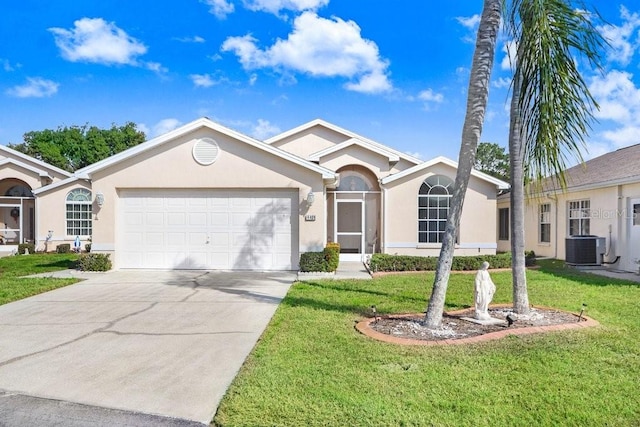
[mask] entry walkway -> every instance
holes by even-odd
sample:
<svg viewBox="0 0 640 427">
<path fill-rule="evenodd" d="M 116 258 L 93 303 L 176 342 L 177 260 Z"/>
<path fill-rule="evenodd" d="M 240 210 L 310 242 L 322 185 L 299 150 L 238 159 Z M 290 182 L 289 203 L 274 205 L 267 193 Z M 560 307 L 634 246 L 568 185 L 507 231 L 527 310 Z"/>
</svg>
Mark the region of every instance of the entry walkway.
<svg viewBox="0 0 640 427">
<path fill-rule="evenodd" d="M 368 280 L 373 279 L 363 262 L 352 262 L 340 261 L 338 268 L 335 274 L 329 273 L 298 273 L 298 280 L 305 281 L 303 280 L 335 279 L 333 280 L 356 279 Z"/>
</svg>

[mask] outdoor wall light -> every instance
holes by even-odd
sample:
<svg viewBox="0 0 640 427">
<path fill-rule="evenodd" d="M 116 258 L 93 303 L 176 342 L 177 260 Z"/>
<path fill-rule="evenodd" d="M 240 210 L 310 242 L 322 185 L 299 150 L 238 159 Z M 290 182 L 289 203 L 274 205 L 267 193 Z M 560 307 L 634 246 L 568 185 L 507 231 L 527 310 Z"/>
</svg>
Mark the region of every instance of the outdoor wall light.
<svg viewBox="0 0 640 427">
<path fill-rule="evenodd" d="M 105 201 L 103 193 L 99 192 L 97 194 L 96 192 L 95 200 L 99 208 L 100 208 L 104 205 L 104 201 Z"/>
<path fill-rule="evenodd" d="M 310 191 L 307 196 L 306 201 L 308 206 L 310 206 L 314 203 L 315 197 L 314 193 L 311 191 Z"/>
</svg>

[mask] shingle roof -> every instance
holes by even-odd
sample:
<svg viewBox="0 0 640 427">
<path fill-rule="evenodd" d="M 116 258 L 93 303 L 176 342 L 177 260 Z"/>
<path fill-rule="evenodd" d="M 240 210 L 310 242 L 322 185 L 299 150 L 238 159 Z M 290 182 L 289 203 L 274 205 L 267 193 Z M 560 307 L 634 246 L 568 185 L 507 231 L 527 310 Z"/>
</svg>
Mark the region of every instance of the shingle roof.
<svg viewBox="0 0 640 427">
<path fill-rule="evenodd" d="M 591 188 L 596 187 L 603 187 L 636 181 L 640 183 L 640 143 L 632 146 L 623 148 L 617 150 L 592 159 L 570 168 L 565 171 L 567 185 L 567 189 L 575 189 L 581 187 Z M 550 180 L 544 185 L 546 187 Z"/>
</svg>

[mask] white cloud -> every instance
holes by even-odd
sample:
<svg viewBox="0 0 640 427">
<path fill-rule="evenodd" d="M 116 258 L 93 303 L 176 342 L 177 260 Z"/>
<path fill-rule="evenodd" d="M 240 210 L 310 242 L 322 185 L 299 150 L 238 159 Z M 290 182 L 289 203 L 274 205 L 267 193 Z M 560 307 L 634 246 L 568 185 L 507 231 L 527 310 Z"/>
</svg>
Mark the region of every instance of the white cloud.
<svg viewBox="0 0 640 427">
<path fill-rule="evenodd" d="M 221 83 L 226 80 L 223 78 L 217 78 L 210 74 L 190 74 L 190 78 L 196 87 L 203 87 L 207 88 Z"/>
<path fill-rule="evenodd" d="M 638 34 L 638 29 L 640 29 L 640 13 L 630 13 L 624 6 L 620 6 L 620 13 L 623 23 L 619 26 L 609 24 L 601 26 L 597 28 L 605 39 L 609 42 L 611 48 L 607 50 L 607 56 L 609 60 L 617 62 L 625 66 L 629 64 L 635 52 L 640 46 L 640 38 Z"/>
<path fill-rule="evenodd" d="M 63 58 L 73 62 L 79 61 L 106 64 L 122 64 L 137 65 L 136 60 L 137 56 L 145 54 L 147 50 L 145 45 L 129 35 L 113 23 L 105 21 L 101 18 L 82 18 L 74 22 L 74 27 L 70 30 L 59 28 L 48 28 L 54 36 L 56 44 L 60 50 Z"/>
<path fill-rule="evenodd" d="M 600 110 L 595 112 L 595 116 L 602 122 L 600 137 L 616 148 L 638 143 L 640 139 L 640 102 L 640 89 L 633 81 L 633 75 L 624 71 L 614 70 L 602 75 L 593 76 L 589 89 L 600 106 Z"/>
<path fill-rule="evenodd" d="M 622 123 L 630 123 L 640 120 L 640 88 L 636 87 L 633 81 L 633 75 L 624 71 L 614 70 L 607 73 L 603 76 L 597 75 L 593 77 L 589 89 L 591 93 L 600 105 L 600 110 L 596 113 L 596 117 L 600 119 L 611 120 Z"/>
<path fill-rule="evenodd" d="M 252 86 L 255 84 L 258 78 L 257 74 L 253 73 L 252 73 L 249 78 L 249 85 Z"/>
<path fill-rule="evenodd" d="M 600 136 L 611 143 L 618 148 L 636 144 L 640 141 L 640 126 L 628 125 L 612 130 L 608 130 L 601 133 Z"/>
<path fill-rule="evenodd" d="M 481 18 L 479 14 L 475 14 L 475 15 L 468 17 L 457 17 L 455 18 L 461 25 L 470 30 L 475 30 L 478 26 L 480 22 Z"/>
<path fill-rule="evenodd" d="M 156 73 L 160 75 L 163 75 L 167 73 L 168 69 L 164 67 L 159 63 L 155 62 L 145 62 L 141 64 L 147 69 Z"/>
<path fill-rule="evenodd" d="M 203 37 L 199 36 L 194 36 L 192 37 L 177 37 L 173 39 L 184 43 L 205 43 L 206 40 Z"/>
<path fill-rule="evenodd" d="M 5 72 L 10 72 L 14 71 L 19 68 L 21 68 L 21 64 L 11 64 L 11 62 L 7 59 L 0 58 L 0 64 L 2 64 L 2 67 Z"/>
<path fill-rule="evenodd" d="M 250 35 L 227 38 L 221 47 L 222 51 L 235 53 L 244 68 L 248 70 L 263 68 L 272 68 L 284 74 L 288 71 L 296 71 L 319 77 L 333 77 L 340 76 L 355 80 L 346 85 L 346 89 L 368 93 L 378 93 L 388 91 L 392 88 L 387 75 L 388 61 L 380 57 L 378 48 L 375 42 L 362 38 L 358 25 L 352 21 L 345 21 L 339 18 L 327 19 L 318 17 L 314 12 L 305 12 L 295 19 L 294 28 L 286 40 L 279 39 L 270 47 L 264 50 L 258 48 L 256 39 Z"/>
<path fill-rule="evenodd" d="M 143 123 L 139 123 L 136 125 L 139 130 L 143 131 L 148 138 L 152 138 L 166 133 L 177 128 L 182 125 L 182 122 L 175 118 L 168 118 L 161 120 L 157 123 L 150 129 L 147 125 Z"/>
<path fill-rule="evenodd" d="M 272 124 L 268 121 L 263 119 L 258 119 L 258 123 L 254 127 L 251 135 L 255 138 L 259 140 L 264 140 L 270 137 L 281 133 L 280 128 Z"/>
<path fill-rule="evenodd" d="M 244 4 L 247 9 L 254 11 L 262 11 L 271 13 L 276 15 L 282 10 L 290 10 L 298 12 L 309 10 L 316 10 L 328 4 L 330 0 L 244 0 Z"/>
<path fill-rule="evenodd" d="M 8 90 L 6 93 L 12 96 L 20 98 L 30 98 L 34 97 L 36 98 L 49 97 L 57 93 L 59 85 L 58 83 L 38 77 L 33 78 L 29 77 L 26 84 L 16 86 Z"/>
<path fill-rule="evenodd" d="M 502 70 L 511 71 L 513 67 L 512 66 L 515 62 L 516 55 L 517 51 L 517 45 L 515 41 L 511 40 L 504 43 L 503 48 L 502 46 L 502 51 L 505 55 L 501 61 L 500 66 Z"/>
<path fill-rule="evenodd" d="M 233 13 L 235 9 L 233 3 L 226 0 L 201 0 L 201 2 L 207 4 L 210 8 L 209 12 L 215 16 L 219 19 L 225 19 L 229 14 Z"/>
<path fill-rule="evenodd" d="M 512 79 L 506 77 L 502 77 L 492 81 L 492 86 L 496 88 L 506 88 L 510 87 Z"/>
<path fill-rule="evenodd" d="M 440 93 L 436 93 L 431 89 L 427 89 L 422 91 L 418 94 L 418 98 L 423 101 L 428 102 L 432 102 L 439 103 L 443 102 L 444 98 L 444 96 Z"/>
</svg>

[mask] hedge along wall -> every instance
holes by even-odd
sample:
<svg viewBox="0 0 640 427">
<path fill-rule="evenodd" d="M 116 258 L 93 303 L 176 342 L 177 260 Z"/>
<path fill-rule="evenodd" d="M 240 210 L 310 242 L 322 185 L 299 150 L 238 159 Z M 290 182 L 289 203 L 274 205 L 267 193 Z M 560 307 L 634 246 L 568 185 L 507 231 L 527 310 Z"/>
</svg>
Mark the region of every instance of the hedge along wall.
<svg viewBox="0 0 640 427">
<path fill-rule="evenodd" d="M 435 271 L 438 257 L 405 256 L 401 255 L 373 254 L 370 261 L 370 268 L 372 272 L 409 271 Z M 511 253 L 504 253 L 496 255 L 470 256 L 461 256 L 453 258 L 452 267 L 452 271 L 462 271 L 475 270 L 479 269 L 482 263 L 486 261 L 490 263 L 490 269 L 507 268 L 511 267 Z"/>
</svg>

